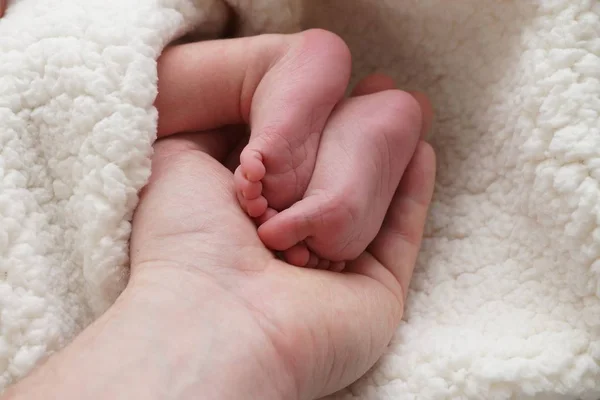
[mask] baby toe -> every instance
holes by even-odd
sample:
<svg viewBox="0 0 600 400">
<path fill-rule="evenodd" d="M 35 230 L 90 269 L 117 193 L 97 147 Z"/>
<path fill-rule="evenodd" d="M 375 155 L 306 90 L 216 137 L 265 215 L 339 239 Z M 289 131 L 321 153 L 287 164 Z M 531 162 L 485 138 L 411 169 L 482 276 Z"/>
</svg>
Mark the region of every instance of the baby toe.
<svg viewBox="0 0 600 400">
<path fill-rule="evenodd" d="M 259 152 L 245 148 L 242 152 L 240 156 L 240 166 L 243 177 L 244 177 L 251 182 L 257 182 L 264 178 L 266 171 L 261 154 Z"/>
<path fill-rule="evenodd" d="M 345 268 L 346 263 L 344 262 L 335 262 L 330 264 L 329 270 L 333 272 L 342 272 Z"/>
<path fill-rule="evenodd" d="M 311 252 L 308 253 L 310 253 L 309 260 L 305 266 L 307 268 L 316 268 L 319 263 L 320 259 L 317 255 Z"/>
<path fill-rule="evenodd" d="M 246 211 L 248 215 L 252 218 L 257 218 L 264 214 L 268 207 L 267 201 L 264 197 L 260 196 L 260 197 L 250 200 L 246 199 L 245 204 L 246 202 Z"/>
<path fill-rule="evenodd" d="M 248 200 L 252 200 L 256 199 L 261 196 L 262 192 L 262 184 L 260 181 L 256 182 L 253 182 L 246 180 L 245 181 L 240 188 L 241 190 L 242 196 Z"/>
<path fill-rule="evenodd" d="M 319 259 L 318 263 L 315 268 L 318 269 L 325 270 L 329 270 L 330 268 L 331 263 L 329 260 L 325 259 Z"/>
<path fill-rule="evenodd" d="M 284 252 L 284 257 L 286 262 L 290 264 L 295 266 L 302 267 L 306 266 L 310 260 L 310 253 L 308 249 L 304 243 L 299 243 Z"/>
<path fill-rule="evenodd" d="M 242 209 L 246 214 L 247 212 L 247 200 L 242 196 L 241 192 L 240 192 L 236 190 L 236 196 L 239 204 Z"/>
<path fill-rule="evenodd" d="M 260 196 L 262 189 L 262 185 L 259 180 L 259 182 L 251 182 L 245 177 L 241 166 L 238 166 L 234 173 L 234 184 L 237 192 L 241 194 L 245 199 L 251 200 L 256 198 Z"/>
</svg>

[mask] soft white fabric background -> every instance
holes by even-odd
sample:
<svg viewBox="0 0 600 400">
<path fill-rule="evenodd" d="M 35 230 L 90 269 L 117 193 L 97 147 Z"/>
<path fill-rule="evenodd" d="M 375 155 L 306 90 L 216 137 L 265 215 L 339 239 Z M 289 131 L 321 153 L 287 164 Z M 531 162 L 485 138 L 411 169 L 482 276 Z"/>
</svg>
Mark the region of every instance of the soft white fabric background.
<svg viewBox="0 0 600 400">
<path fill-rule="evenodd" d="M 386 355 L 371 373 L 333 399 L 594 399 L 600 397 L 600 186 L 600 3 L 596 0 L 452 0 L 267 0 L 255 1 L 233 0 L 229 3 L 242 15 L 243 33 L 295 30 L 301 27 L 326 27 L 344 36 L 354 52 L 356 77 L 378 70 L 392 74 L 403 87 L 429 92 L 438 112 L 431 139 L 439 155 L 438 183 L 424 246 L 414 279 L 405 320 Z M 128 220 L 137 201 L 136 192 L 148 179 L 150 146 L 154 136 L 156 113 L 152 106 L 156 90 L 155 58 L 166 43 L 193 26 L 218 33 L 225 14 L 219 0 L 20 0 L 0 24 L 0 388 L 25 374 L 41 357 L 60 348 L 115 300 L 126 280 Z"/>
</svg>

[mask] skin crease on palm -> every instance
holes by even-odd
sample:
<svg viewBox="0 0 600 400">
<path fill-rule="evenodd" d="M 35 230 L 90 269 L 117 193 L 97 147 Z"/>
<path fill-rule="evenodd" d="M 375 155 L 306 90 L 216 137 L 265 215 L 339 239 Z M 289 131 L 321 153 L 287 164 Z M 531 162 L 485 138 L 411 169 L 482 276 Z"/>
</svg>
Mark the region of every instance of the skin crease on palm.
<svg viewBox="0 0 600 400">
<path fill-rule="evenodd" d="M 264 399 L 314 399 L 344 387 L 365 373 L 383 352 L 402 317 L 404 302 L 420 244 L 425 218 L 433 189 L 435 158 L 431 147 L 420 140 L 394 195 L 380 231 L 367 250 L 347 265 L 343 273 L 291 267 L 273 256 L 260 240 L 255 225 L 238 206 L 233 172 L 239 158 L 238 131 L 219 127 L 247 122 L 239 113 L 239 98 L 231 88 L 214 86 L 214 82 L 231 82 L 232 71 L 217 63 L 207 66 L 213 74 L 198 74 L 199 70 L 184 67 L 206 58 L 202 52 L 165 52 L 159 61 L 159 134 L 196 130 L 204 133 L 172 135 L 156 142 L 151 181 L 143 192 L 133 222 L 131 246 L 131 278 L 127 288 L 116 304 L 65 348 L 5 394 L 4 399 L 166 399 L 212 398 L 217 399 L 259 398 Z M 364 80 L 354 89 L 354 96 L 367 95 L 393 89 L 393 81 L 377 74 Z M 412 94 L 421 107 L 424 121 L 407 120 L 424 134 L 433 116 L 428 102 L 422 94 Z M 217 99 L 207 112 L 172 105 L 189 103 L 191 96 Z M 203 93 L 195 90 L 206 84 Z"/>
</svg>

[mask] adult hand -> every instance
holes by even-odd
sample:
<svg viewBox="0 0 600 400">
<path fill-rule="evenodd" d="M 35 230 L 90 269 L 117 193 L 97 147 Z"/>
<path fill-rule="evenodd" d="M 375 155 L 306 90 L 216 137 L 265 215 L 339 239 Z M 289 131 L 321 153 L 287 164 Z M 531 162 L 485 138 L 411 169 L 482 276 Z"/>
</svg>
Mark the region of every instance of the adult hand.
<svg viewBox="0 0 600 400">
<path fill-rule="evenodd" d="M 157 331 L 157 335 L 186 337 L 188 362 L 194 362 L 193 373 L 180 372 L 187 382 L 194 382 L 196 395 L 206 392 L 208 386 L 219 393 L 212 398 L 259 398 L 312 399 L 331 393 L 351 383 L 367 371 L 382 354 L 401 319 L 407 289 L 417 255 L 434 179 L 434 155 L 428 145 L 421 143 L 399 188 L 380 234 L 369 249 L 342 274 L 292 267 L 276 259 L 260 242 L 254 225 L 242 212 L 235 198 L 230 171 L 222 166 L 230 149 L 222 142 L 223 132 L 201 135 L 193 134 L 165 139 L 156 145 L 153 176 L 136 214 L 132 250 L 132 286 L 143 292 L 173 298 L 159 302 L 170 305 L 162 310 L 189 308 L 166 332 Z M 354 93 L 363 94 L 391 88 L 388 78 L 374 76 L 362 82 Z M 181 326 L 189 324 L 196 319 L 195 330 L 182 331 Z M 425 108 L 426 100 L 417 95 Z"/>
<path fill-rule="evenodd" d="M 405 296 L 417 255 L 434 179 L 434 154 L 423 141 L 418 147 L 399 187 L 380 233 L 367 251 L 341 273 L 292 267 L 278 260 L 260 242 L 254 225 L 241 210 L 235 197 L 231 171 L 223 166 L 239 137 L 234 129 L 209 133 L 177 135 L 163 139 L 156 144 L 151 181 L 144 191 L 134 219 L 131 249 L 131 281 L 124 293 L 110 310 L 81 334 L 73 343 L 13 389 L 8 398 L 108 398 L 183 399 L 200 397 L 211 399 L 313 399 L 333 392 L 349 384 L 366 372 L 382 354 L 402 316 Z M 375 76 L 364 81 L 354 90 L 357 95 L 389 89 L 392 84 L 384 77 Z M 186 85 L 191 79 L 172 62 L 172 68 L 162 68 L 160 77 L 172 85 Z M 431 114 L 423 96 L 415 95 L 422 106 L 426 127 Z"/>
</svg>

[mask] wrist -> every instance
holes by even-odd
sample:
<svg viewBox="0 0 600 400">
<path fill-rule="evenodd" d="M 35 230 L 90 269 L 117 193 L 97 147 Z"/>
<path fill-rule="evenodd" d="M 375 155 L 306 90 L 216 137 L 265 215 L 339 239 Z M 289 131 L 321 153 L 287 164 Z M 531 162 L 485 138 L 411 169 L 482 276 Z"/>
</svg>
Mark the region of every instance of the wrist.
<svg viewBox="0 0 600 400">
<path fill-rule="evenodd" d="M 297 400 L 294 380 L 287 372 L 268 337 L 244 302 L 236 296 L 221 282 L 217 283 L 215 279 L 194 269 L 184 270 L 181 265 L 164 265 L 140 266 L 130 288 L 137 301 L 153 311 L 162 324 L 178 327 L 167 331 L 174 333 L 162 346 L 172 372 L 171 380 L 173 388 L 180 387 L 178 399 L 196 399 L 200 395 L 205 398 L 224 400 L 237 400 L 241 398 L 273 400 Z"/>
<path fill-rule="evenodd" d="M 51 358 L 29 377 L 16 386 L 6 397 L 12 400 L 58 398 L 66 400 L 85 398 L 89 400 L 104 399 L 187 399 L 206 398 L 224 400 L 246 398 L 272 400 L 297 398 L 292 379 L 286 375 L 271 344 L 249 312 L 223 293 L 221 289 L 208 280 L 192 278 L 183 271 L 177 276 L 159 270 L 145 275 L 129 286 L 113 307 L 62 351 Z"/>
</svg>

